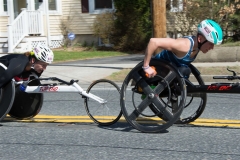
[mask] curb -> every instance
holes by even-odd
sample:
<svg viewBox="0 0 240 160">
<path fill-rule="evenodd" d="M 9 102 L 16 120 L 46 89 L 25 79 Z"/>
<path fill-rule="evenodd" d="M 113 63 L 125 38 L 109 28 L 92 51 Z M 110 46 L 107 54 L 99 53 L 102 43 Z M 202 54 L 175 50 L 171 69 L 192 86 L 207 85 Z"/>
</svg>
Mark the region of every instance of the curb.
<svg viewBox="0 0 240 160">
<path fill-rule="evenodd" d="M 194 62 L 236 62 L 240 61 L 240 46 L 238 47 L 216 47 L 212 50 L 211 50 L 205 54 L 201 52 L 198 55 Z"/>
</svg>

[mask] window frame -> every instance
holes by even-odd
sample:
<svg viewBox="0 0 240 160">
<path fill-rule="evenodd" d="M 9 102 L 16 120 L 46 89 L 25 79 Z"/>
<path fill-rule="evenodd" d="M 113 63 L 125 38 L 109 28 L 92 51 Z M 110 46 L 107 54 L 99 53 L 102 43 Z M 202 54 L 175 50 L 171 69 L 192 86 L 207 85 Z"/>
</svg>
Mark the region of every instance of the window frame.
<svg viewBox="0 0 240 160">
<path fill-rule="evenodd" d="M 106 12 L 111 12 L 115 10 L 114 6 L 114 2 L 115 1 L 111 0 L 112 2 L 112 8 L 110 9 L 95 9 L 95 0 L 88 0 L 89 6 L 89 14 L 100 14 Z"/>
<path fill-rule="evenodd" d="M 4 11 L 4 6 L 3 8 L 4 2 L 4 0 L 0 0 L 0 16 L 8 16 L 8 11 Z"/>
<path fill-rule="evenodd" d="M 49 12 L 49 15 L 62 15 L 62 4 L 61 0 L 55 0 L 56 2 L 56 10 L 51 10 L 47 11 Z M 48 3 L 48 5 L 49 5 L 49 4 Z"/>
<path fill-rule="evenodd" d="M 37 0 L 38 1 L 38 3 L 37 3 L 36 0 L 34 0 L 34 9 L 37 10 L 39 9 L 40 7 L 39 1 Z M 37 4 L 38 4 L 38 8 L 38 9 L 36 9 Z"/>
<path fill-rule="evenodd" d="M 168 11 L 173 12 L 182 12 L 183 10 L 183 5 L 184 1 L 182 0 L 176 0 L 178 1 L 177 4 L 178 2 L 178 7 L 174 7 L 173 4 L 173 0 L 170 0 L 170 5 L 171 9 Z"/>
</svg>

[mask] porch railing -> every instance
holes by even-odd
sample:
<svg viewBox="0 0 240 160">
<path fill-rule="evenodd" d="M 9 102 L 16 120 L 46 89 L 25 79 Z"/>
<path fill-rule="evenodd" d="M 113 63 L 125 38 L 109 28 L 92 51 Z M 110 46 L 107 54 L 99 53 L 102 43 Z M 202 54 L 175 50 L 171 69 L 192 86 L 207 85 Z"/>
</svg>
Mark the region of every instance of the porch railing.
<svg viewBox="0 0 240 160">
<path fill-rule="evenodd" d="M 43 34 L 43 22 L 42 15 L 41 11 L 29 11 L 25 9 L 22 10 L 22 11 L 12 23 L 8 25 L 8 52 L 11 53 L 12 53 L 15 47 L 21 42 L 24 37 L 33 34 L 33 35 L 36 34 L 40 35 Z"/>
</svg>

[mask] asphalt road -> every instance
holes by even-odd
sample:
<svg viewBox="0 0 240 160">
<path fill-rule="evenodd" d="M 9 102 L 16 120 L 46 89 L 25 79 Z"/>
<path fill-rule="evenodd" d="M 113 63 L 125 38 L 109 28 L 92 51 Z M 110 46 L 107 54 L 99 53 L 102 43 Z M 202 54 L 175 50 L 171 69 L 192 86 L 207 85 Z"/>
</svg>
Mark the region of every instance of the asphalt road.
<svg viewBox="0 0 240 160">
<path fill-rule="evenodd" d="M 90 122 L 84 123 L 75 120 L 69 121 L 58 121 L 59 117 L 41 117 L 42 115 L 73 116 L 87 116 L 84 106 L 83 100 L 79 94 L 73 93 L 61 93 L 57 94 L 53 93 L 44 95 L 44 101 L 41 112 L 31 122 L 17 121 L 15 119 L 7 118 L 0 124 L 0 160 L 29 160 L 56 159 L 61 160 L 70 159 L 90 159 L 88 160 L 99 159 L 105 160 L 112 159 L 144 160 L 153 159 L 160 159 L 167 160 L 171 159 L 184 160 L 194 159 L 199 160 L 205 159 L 232 160 L 236 160 L 240 159 L 239 148 L 240 127 L 239 126 L 240 114 L 239 105 L 240 99 L 239 94 L 208 94 L 208 99 L 206 108 L 199 120 L 204 120 L 203 123 L 196 123 L 185 125 L 174 125 L 164 132 L 155 134 L 141 133 L 124 121 L 119 122 L 113 125 L 103 127 Z"/>
<path fill-rule="evenodd" d="M 240 159 L 239 148 L 239 139 L 240 133 L 238 127 L 228 127 L 230 121 L 224 125 L 218 127 L 219 121 L 205 125 L 192 124 L 186 125 L 175 125 L 169 128 L 166 132 L 154 134 L 141 133 L 133 128 L 126 122 L 119 122 L 111 126 L 99 126 L 93 123 L 69 122 L 59 122 L 52 120 L 42 123 L 38 122 L 38 117 L 35 122 L 18 122 L 12 119 L 7 119 L 1 123 L 0 130 L 0 159 L 4 160 L 11 159 L 26 160 L 39 159 L 102 159 L 106 160 L 111 159 L 127 159 L 131 160 L 136 159 L 144 160 L 153 159 L 195 159 L 217 159 L 221 160 L 232 159 Z M 207 107 L 200 119 L 206 118 L 223 120 L 228 119 L 239 119 L 239 95 L 227 95 L 213 94 L 209 95 Z M 83 100 L 79 99 L 79 95 L 67 94 L 62 95 L 58 94 L 53 94 L 50 96 L 46 96 L 43 107 L 39 115 L 51 114 L 52 115 L 86 115 L 83 104 Z"/>
</svg>

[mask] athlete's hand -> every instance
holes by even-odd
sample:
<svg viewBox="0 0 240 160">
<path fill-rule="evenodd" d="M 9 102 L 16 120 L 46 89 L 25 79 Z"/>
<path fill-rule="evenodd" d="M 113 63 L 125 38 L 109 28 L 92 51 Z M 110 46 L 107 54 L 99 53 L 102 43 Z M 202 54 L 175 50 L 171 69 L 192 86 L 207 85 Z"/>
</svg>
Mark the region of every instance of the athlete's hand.
<svg viewBox="0 0 240 160">
<path fill-rule="evenodd" d="M 145 73 L 146 77 L 151 78 L 152 78 L 157 74 L 156 70 L 154 66 L 152 66 L 146 69 L 144 69 L 144 70 L 146 74 Z"/>
</svg>

